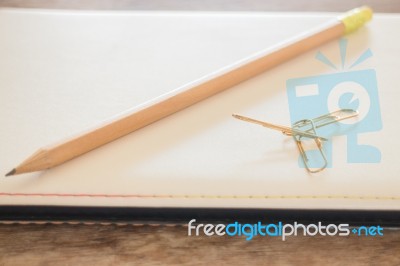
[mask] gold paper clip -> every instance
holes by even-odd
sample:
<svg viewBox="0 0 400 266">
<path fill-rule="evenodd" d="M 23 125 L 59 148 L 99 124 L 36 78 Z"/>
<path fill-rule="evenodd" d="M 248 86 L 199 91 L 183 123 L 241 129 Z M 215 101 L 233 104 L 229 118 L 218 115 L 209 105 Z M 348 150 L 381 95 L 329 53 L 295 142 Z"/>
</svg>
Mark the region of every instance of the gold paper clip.
<svg viewBox="0 0 400 266">
<path fill-rule="evenodd" d="M 290 127 L 273 124 L 254 119 L 247 117 L 235 114 L 233 114 L 233 117 L 248 122 L 257 124 L 276 130 L 280 131 L 284 134 L 293 137 L 295 141 L 300 153 L 306 168 L 310 173 L 316 173 L 321 171 L 327 167 L 328 163 L 327 158 L 323 149 L 322 141 L 327 141 L 328 139 L 324 137 L 317 135 L 316 129 L 346 119 L 357 116 L 358 112 L 354 110 L 350 109 L 340 109 L 340 110 L 324 115 L 318 117 L 313 119 L 306 119 L 300 120 L 296 122 Z M 315 169 L 309 165 L 309 159 L 301 141 L 303 137 L 314 139 L 320 154 L 324 164 L 320 167 Z"/>
</svg>

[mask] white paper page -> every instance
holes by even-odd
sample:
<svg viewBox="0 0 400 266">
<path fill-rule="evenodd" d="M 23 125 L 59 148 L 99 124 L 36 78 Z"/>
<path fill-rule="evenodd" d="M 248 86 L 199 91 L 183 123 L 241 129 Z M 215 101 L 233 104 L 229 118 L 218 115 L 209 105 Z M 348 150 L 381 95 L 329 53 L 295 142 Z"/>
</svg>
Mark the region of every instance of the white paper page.
<svg viewBox="0 0 400 266">
<path fill-rule="evenodd" d="M 242 122 L 231 117 L 232 112 L 279 124 L 290 125 L 290 118 L 286 82 L 290 79 L 351 71 L 347 68 L 335 70 L 315 59 L 316 52 L 320 51 L 336 65 L 342 64 L 337 40 L 302 55 L 261 75 L 156 123 L 50 170 L 0 179 L 0 205 L 140 206 L 284 208 L 353 209 L 400 209 L 400 180 L 398 176 L 400 168 L 397 152 L 400 148 L 397 138 L 400 91 L 397 87 L 400 15 L 376 15 L 372 22 L 347 38 L 346 62 L 354 62 L 368 47 L 373 52 L 373 56 L 352 70 L 373 69 L 376 73 L 383 130 L 360 134 L 358 141 L 380 148 L 381 163 L 346 163 L 346 137 L 332 137 L 333 153 L 333 167 L 312 175 L 298 165 L 299 153 L 292 139 L 277 132 Z M 215 13 L 167 12 L 106 12 L 18 11 L 0 10 L 0 119 L 1 129 L 0 173 L 5 174 L 39 148 L 79 132 L 119 113 L 201 77 L 254 53 L 334 18 L 336 14 Z"/>
</svg>

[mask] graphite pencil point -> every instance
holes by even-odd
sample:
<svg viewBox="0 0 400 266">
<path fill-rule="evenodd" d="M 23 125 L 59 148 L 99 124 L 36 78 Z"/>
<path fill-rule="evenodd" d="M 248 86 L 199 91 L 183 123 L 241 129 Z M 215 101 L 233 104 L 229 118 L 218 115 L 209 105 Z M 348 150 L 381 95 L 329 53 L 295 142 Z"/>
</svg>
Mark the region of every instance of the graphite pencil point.
<svg viewBox="0 0 400 266">
<path fill-rule="evenodd" d="M 5 175 L 6 177 L 9 176 L 14 175 L 16 171 L 15 167 L 14 169 L 13 169 L 8 173 Z"/>
</svg>

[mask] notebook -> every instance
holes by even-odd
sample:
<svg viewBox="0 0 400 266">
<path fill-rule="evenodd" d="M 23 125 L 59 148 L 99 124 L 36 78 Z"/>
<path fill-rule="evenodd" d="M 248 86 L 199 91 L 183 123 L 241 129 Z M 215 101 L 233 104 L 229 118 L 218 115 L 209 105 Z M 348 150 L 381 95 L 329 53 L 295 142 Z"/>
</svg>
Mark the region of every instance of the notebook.
<svg viewBox="0 0 400 266">
<path fill-rule="evenodd" d="M 357 32 L 319 47 L 237 86 L 57 167 L 44 171 L 0 179 L 0 205 L 9 211 L 13 208 L 31 210 L 39 207 L 70 208 L 142 208 L 159 211 L 170 208 L 186 209 L 305 210 L 400 211 L 400 188 L 398 150 L 399 112 L 397 80 L 400 15 L 376 14 L 371 22 Z M 336 13 L 157 12 L 121 11 L 74 11 L 2 9 L 0 13 L 0 81 L 1 129 L 0 173 L 4 175 L 39 148 L 80 132 L 131 108 L 319 25 L 336 17 Z M 328 168 L 318 174 L 310 174 L 305 170 L 293 139 L 278 132 L 234 119 L 231 115 L 235 113 L 270 122 L 289 126 L 314 104 L 319 113 L 346 105 L 354 107 L 360 111 L 359 121 L 335 124 L 327 146 Z"/>
</svg>

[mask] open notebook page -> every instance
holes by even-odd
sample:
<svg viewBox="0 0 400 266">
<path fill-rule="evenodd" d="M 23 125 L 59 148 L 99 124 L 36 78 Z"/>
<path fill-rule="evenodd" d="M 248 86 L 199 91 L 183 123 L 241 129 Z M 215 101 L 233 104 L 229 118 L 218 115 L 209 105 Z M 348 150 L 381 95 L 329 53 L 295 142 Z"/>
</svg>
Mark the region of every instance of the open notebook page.
<svg viewBox="0 0 400 266">
<path fill-rule="evenodd" d="M 0 182 L 0 205 L 112 206 L 290 208 L 400 210 L 400 167 L 397 152 L 400 148 L 398 120 L 400 91 L 397 86 L 400 15 L 378 15 L 366 26 L 348 37 L 344 68 L 337 40 L 302 55 L 261 75 L 158 122 L 55 168 L 46 171 L 4 178 Z M 286 13 L 108 12 L 32 11 L 5 9 L 0 11 L 0 118 L 1 128 L 0 174 L 5 174 L 39 148 L 79 132 L 128 109 L 201 77 L 243 58 L 334 18 L 338 14 L 320 13 Z M 332 137 L 332 167 L 312 175 L 299 165 L 299 153 L 292 139 L 277 132 L 233 119 L 230 114 L 236 113 L 287 126 L 291 123 L 286 82 L 291 79 L 373 69 L 376 73 L 382 129 L 357 135 L 358 141 L 379 148 L 381 156 L 380 163 L 348 163 L 346 134 Z M 374 55 L 353 68 L 349 68 L 369 48 Z M 325 55 L 337 69 L 314 58 L 319 51 Z M 363 102 L 368 94 L 359 94 L 359 101 Z"/>
</svg>

